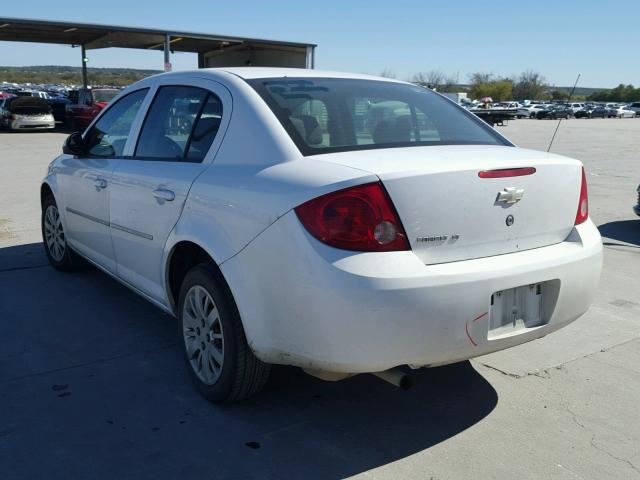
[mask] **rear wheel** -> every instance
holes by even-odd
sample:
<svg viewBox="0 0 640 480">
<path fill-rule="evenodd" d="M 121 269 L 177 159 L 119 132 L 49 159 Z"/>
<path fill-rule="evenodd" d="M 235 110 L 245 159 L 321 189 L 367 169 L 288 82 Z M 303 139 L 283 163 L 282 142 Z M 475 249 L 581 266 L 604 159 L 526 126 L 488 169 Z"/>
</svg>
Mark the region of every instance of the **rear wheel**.
<svg viewBox="0 0 640 480">
<path fill-rule="evenodd" d="M 180 329 L 183 349 L 191 378 L 202 395 L 213 403 L 235 402 L 250 397 L 262 389 L 269 377 L 270 365 L 259 360 L 253 353 L 248 345 L 236 305 L 219 274 L 209 264 L 199 264 L 187 273 L 181 287 L 178 306 Z"/>
<path fill-rule="evenodd" d="M 68 247 L 64 230 L 61 220 L 59 211 L 54 198 L 49 195 L 43 202 L 42 210 L 41 225 L 43 242 L 46 255 L 51 265 L 55 268 L 62 271 L 71 271 L 77 268 L 79 259 L 76 254 Z"/>
</svg>

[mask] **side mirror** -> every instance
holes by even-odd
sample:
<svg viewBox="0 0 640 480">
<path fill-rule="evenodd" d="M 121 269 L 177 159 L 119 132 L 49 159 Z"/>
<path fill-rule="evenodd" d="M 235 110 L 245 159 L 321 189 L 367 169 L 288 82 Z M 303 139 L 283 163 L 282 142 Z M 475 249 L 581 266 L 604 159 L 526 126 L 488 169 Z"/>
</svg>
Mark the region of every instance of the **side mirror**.
<svg viewBox="0 0 640 480">
<path fill-rule="evenodd" d="M 82 156 L 86 154 L 86 146 L 83 138 L 80 132 L 74 132 L 66 139 L 63 145 L 63 153 L 65 154 L 77 156 Z"/>
</svg>

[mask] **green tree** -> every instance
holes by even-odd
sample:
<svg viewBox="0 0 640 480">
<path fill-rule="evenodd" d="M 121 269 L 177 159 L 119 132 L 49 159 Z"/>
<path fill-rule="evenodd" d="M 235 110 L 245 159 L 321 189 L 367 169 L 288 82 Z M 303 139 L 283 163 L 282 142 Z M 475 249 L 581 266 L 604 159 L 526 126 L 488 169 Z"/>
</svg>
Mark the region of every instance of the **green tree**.
<svg viewBox="0 0 640 480">
<path fill-rule="evenodd" d="M 513 89 L 513 98 L 520 100 L 533 100 L 542 99 L 545 94 L 547 87 L 545 78 L 540 74 L 531 70 L 529 70 L 520 74 L 514 82 Z"/>
<path fill-rule="evenodd" d="M 506 78 L 500 79 L 496 79 L 493 74 L 487 73 L 477 72 L 470 75 L 471 86 L 469 92 L 472 99 L 480 99 L 484 97 L 491 97 L 496 102 L 513 99 L 513 81 Z"/>
</svg>

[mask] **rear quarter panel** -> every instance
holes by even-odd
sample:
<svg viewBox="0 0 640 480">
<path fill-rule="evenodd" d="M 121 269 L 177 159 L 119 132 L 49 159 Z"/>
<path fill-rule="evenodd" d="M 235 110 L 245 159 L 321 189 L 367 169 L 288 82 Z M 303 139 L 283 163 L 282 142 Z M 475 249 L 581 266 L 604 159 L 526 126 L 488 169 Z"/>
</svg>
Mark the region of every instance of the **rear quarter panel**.
<svg viewBox="0 0 640 480">
<path fill-rule="evenodd" d="M 169 237 L 165 249 L 165 268 L 173 248 L 179 241 L 191 241 L 201 246 L 219 265 L 234 256 L 276 220 L 294 207 L 309 199 L 342 187 L 377 180 L 376 176 L 358 169 L 303 157 L 284 129 L 264 102 L 248 84 L 234 75 L 218 73 L 214 79 L 228 88 L 233 100 L 233 111 L 221 145 L 210 165 L 195 181 L 190 191 L 181 216 Z"/>
</svg>

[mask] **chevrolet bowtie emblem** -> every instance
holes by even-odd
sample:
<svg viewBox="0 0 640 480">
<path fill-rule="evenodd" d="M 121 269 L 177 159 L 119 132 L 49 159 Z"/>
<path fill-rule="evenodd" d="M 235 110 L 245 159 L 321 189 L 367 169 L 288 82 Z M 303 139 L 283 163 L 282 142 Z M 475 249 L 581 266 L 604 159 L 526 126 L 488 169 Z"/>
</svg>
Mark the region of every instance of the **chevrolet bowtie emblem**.
<svg viewBox="0 0 640 480">
<path fill-rule="evenodd" d="M 509 187 L 498 193 L 497 202 L 509 204 L 514 204 L 521 200 L 524 194 L 524 189 L 522 188 Z"/>
</svg>

